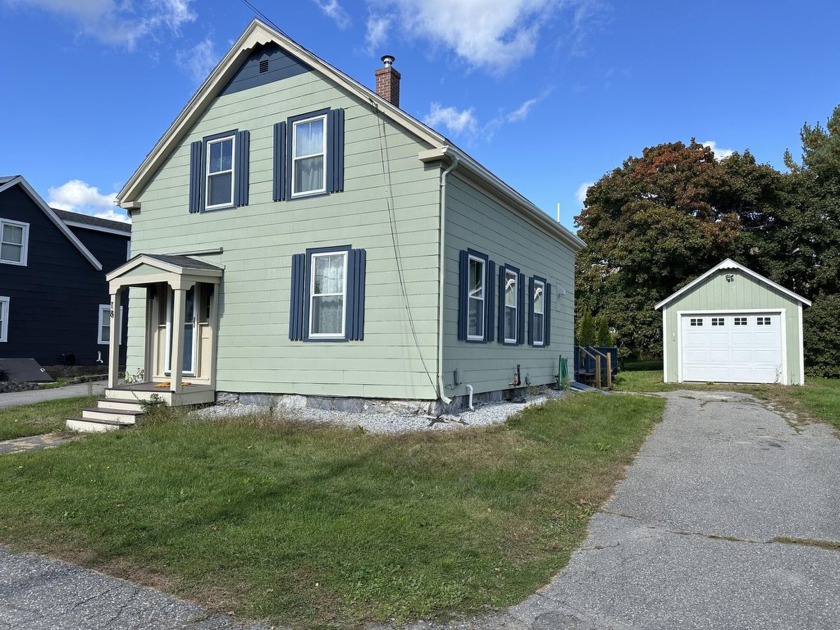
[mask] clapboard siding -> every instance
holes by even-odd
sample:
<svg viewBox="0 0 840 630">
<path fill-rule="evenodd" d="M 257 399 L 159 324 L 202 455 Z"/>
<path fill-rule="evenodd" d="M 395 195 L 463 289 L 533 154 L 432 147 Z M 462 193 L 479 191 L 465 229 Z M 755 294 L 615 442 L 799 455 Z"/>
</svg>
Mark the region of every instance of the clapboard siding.
<svg viewBox="0 0 840 630">
<path fill-rule="evenodd" d="M 346 94 L 313 71 L 218 97 L 155 176 L 140 197 L 142 209 L 134 221 L 133 253 L 183 253 L 223 247 L 223 254 L 202 259 L 225 268 L 220 294 L 217 388 L 224 391 L 435 399 L 433 380 L 437 368 L 438 170 L 425 168 L 417 154 L 428 147 L 390 122 L 383 125 L 368 103 Z M 288 340 L 291 257 L 311 247 L 348 245 L 367 251 L 364 340 L 338 343 L 307 343 Z M 273 125 L 293 116 L 328 107 L 345 109 L 345 150 L 344 193 L 273 202 Z M 192 214 L 188 212 L 190 143 L 206 136 L 231 129 L 250 131 L 250 180 L 248 205 L 229 210 Z M 130 372 L 142 365 L 145 314 L 131 302 Z M 397 263 L 398 258 L 409 303 L 407 307 Z"/>
<path fill-rule="evenodd" d="M 489 195 L 477 184 L 462 178 L 456 169 L 448 178 L 446 206 L 444 313 L 444 383 L 450 396 L 467 394 L 465 384 L 472 384 L 476 392 L 508 389 L 518 363 L 524 380 L 527 375 L 534 385 L 554 383 L 559 356 L 571 357 L 573 341 L 573 311 L 574 301 L 573 282 L 574 254 L 570 249 Z M 514 346 L 501 344 L 497 340 L 487 343 L 470 343 L 457 340 L 459 305 L 459 251 L 469 248 L 485 253 L 497 266 L 507 264 L 517 267 L 528 279 L 535 275 L 546 279 L 552 285 L 551 306 L 551 344 L 547 347 L 531 347 L 526 343 Z M 462 371 L 464 385 L 454 387 L 454 372 L 457 368 Z M 492 324 L 497 332 L 498 317 L 495 311 Z M 495 303 L 498 310 L 499 298 L 497 294 Z M 498 286 L 498 275 L 492 281 Z"/>
<path fill-rule="evenodd" d="M 127 237 L 92 232 L 79 229 L 76 233 L 103 265 L 103 271 L 97 271 L 20 186 L 13 186 L 0 194 L 0 218 L 29 223 L 28 264 L 24 266 L 0 264 L 0 296 L 10 298 L 8 342 L 0 344 L 0 358 L 34 358 L 43 365 L 61 365 L 64 354 L 74 354 L 78 364 L 89 365 L 94 364 L 100 351 L 106 362 L 108 345 L 97 344 L 99 304 L 108 304 L 109 298 L 104 269 L 115 261 L 120 250 L 124 263 Z"/>
</svg>

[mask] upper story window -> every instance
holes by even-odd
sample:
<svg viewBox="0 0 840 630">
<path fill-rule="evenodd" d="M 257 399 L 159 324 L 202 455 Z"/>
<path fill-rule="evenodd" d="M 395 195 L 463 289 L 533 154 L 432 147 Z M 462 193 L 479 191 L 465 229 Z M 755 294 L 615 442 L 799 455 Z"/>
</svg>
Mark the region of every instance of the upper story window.
<svg viewBox="0 0 840 630">
<path fill-rule="evenodd" d="M 273 178 L 273 200 L 278 201 L 344 191 L 344 110 L 327 108 L 294 116 L 274 125 Z"/>
<path fill-rule="evenodd" d="M 231 206 L 233 202 L 234 190 L 234 154 L 235 136 L 231 136 L 207 141 L 206 187 L 207 195 L 205 209 L 211 209 Z"/>
<path fill-rule="evenodd" d="M 250 135 L 248 131 L 233 130 L 205 137 L 191 144 L 190 165 L 189 213 L 198 213 L 209 210 L 217 210 L 248 205 L 249 193 L 249 163 Z"/>
<path fill-rule="evenodd" d="M 27 265 L 28 236 L 29 224 L 4 219 L 0 219 L 0 263 L 19 265 Z"/>
<path fill-rule="evenodd" d="M 9 310 L 10 298 L 6 297 L 0 296 L 0 342 L 8 342 L 8 328 Z"/>
<path fill-rule="evenodd" d="M 315 118 L 298 121 L 292 124 L 292 196 L 326 192 L 326 157 L 327 153 L 326 114 Z"/>
</svg>

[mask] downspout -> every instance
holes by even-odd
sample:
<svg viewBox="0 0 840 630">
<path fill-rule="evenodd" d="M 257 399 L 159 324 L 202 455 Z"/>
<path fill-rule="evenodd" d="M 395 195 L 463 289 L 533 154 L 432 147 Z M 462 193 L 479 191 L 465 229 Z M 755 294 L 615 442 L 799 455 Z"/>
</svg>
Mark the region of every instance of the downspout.
<svg viewBox="0 0 840 630">
<path fill-rule="evenodd" d="M 443 380 L 444 318 L 444 298 L 445 276 L 444 272 L 445 258 L 445 231 L 446 209 L 446 187 L 447 175 L 456 169 L 460 161 L 456 156 L 451 166 L 441 173 L 440 194 L 439 266 L 438 319 L 438 347 L 437 378 L 438 398 L 445 404 L 451 404 L 451 399 L 446 396 Z"/>
</svg>

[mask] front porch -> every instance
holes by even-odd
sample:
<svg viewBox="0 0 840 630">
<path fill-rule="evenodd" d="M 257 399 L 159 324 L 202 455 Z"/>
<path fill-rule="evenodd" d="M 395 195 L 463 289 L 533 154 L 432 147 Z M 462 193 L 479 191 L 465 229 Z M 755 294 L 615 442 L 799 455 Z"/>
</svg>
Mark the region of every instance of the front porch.
<svg viewBox="0 0 840 630">
<path fill-rule="evenodd" d="M 187 382 L 182 382 L 180 392 L 172 391 L 168 382 L 150 382 L 126 384 L 106 389 L 105 394 L 107 400 L 112 401 L 138 402 L 142 405 L 160 401 L 170 406 L 181 406 L 211 403 L 215 401 L 215 388 L 207 384 Z"/>
</svg>

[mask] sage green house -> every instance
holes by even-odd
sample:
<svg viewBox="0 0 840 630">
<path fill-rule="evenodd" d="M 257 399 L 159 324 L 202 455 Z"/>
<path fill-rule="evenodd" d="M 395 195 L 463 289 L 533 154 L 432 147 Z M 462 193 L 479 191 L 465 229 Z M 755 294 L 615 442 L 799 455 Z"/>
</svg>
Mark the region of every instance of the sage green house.
<svg viewBox="0 0 840 630">
<path fill-rule="evenodd" d="M 400 76 L 389 57 L 377 72 L 374 92 L 256 19 L 234 44 L 117 196 L 133 220 L 132 259 L 108 276 L 113 308 L 118 308 L 123 288 L 130 288 L 127 385 L 119 383 L 114 357 L 110 363 L 109 396 L 126 389 L 157 393 L 172 404 L 208 402 L 225 394 L 280 394 L 334 398 L 449 401 L 470 394 L 496 394 L 520 387 L 555 383 L 559 356 L 571 356 L 573 343 L 574 259 L 583 242 L 441 135 L 398 108 Z"/>
<path fill-rule="evenodd" d="M 810 306 L 810 301 L 758 274 L 730 259 L 726 259 L 654 307 L 662 310 L 663 328 L 664 381 L 668 383 L 679 382 L 724 382 L 804 384 L 803 321 L 803 306 Z"/>
</svg>

